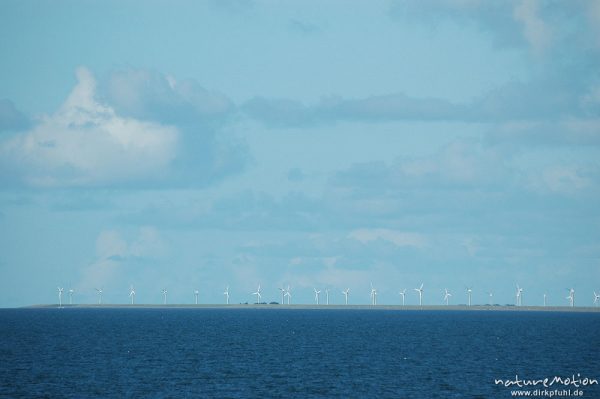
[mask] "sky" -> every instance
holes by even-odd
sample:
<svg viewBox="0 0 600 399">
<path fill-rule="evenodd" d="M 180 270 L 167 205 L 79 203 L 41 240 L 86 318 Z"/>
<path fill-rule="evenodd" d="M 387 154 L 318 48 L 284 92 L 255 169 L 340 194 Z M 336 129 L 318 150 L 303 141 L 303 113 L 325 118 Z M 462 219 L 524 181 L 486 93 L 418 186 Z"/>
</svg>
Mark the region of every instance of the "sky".
<svg viewBox="0 0 600 399">
<path fill-rule="evenodd" d="M 192 303 L 197 288 L 200 303 L 224 303 L 224 288 L 229 286 L 231 303 L 248 303 L 260 283 L 265 301 L 280 301 L 279 287 L 291 286 L 292 303 L 313 303 L 315 289 L 330 289 L 330 303 L 343 303 L 342 289 L 350 288 L 349 303 L 369 304 L 370 283 L 377 289 L 379 304 L 401 304 L 400 290 L 407 289 L 406 304 L 418 304 L 417 286 L 424 284 L 423 304 L 442 304 L 445 287 L 452 293 L 451 304 L 467 303 L 466 287 L 473 288 L 473 303 L 488 303 L 490 290 L 495 304 L 515 303 L 516 283 L 523 287 L 523 305 L 541 305 L 545 292 L 551 305 L 567 305 L 568 288 L 574 288 L 576 305 L 592 305 L 594 291 L 600 292 L 600 2 L 519 0 L 353 1 L 42 1 L 0 1 L 0 227 L 0 308 L 58 302 L 57 286 L 74 289 L 74 303 L 95 303 L 97 288 L 103 288 L 104 303 L 128 303 L 130 285 L 135 286 L 137 303 L 162 303 L 162 288 L 167 288 L 170 303 Z"/>
</svg>

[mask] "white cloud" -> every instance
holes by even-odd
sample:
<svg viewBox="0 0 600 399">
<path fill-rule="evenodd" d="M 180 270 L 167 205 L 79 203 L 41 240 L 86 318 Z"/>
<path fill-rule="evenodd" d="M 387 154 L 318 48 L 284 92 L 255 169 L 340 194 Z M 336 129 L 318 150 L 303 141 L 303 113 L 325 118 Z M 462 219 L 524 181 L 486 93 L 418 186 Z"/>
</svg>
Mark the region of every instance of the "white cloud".
<svg viewBox="0 0 600 399">
<path fill-rule="evenodd" d="M 166 245 L 159 233 L 154 227 L 149 227 L 145 226 L 140 228 L 136 236 L 132 237 L 128 240 L 121 232 L 114 230 L 107 230 L 100 232 L 96 240 L 96 256 L 95 260 L 82 270 L 82 276 L 77 286 L 77 291 L 87 291 L 104 286 L 115 280 L 122 271 L 122 266 L 124 262 L 141 258 L 156 258 L 161 256 L 165 253 Z"/>
<path fill-rule="evenodd" d="M 549 46 L 551 39 L 551 32 L 548 26 L 539 15 L 538 9 L 539 5 L 537 0 L 522 0 L 514 9 L 513 14 L 514 18 L 523 25 L 523 35 L 534 51 L 535 53 L 540 54 Z"/>
<path fill-rule="evenodd" d="M 523 182 L 527 189 L 533 192 L 544 195 L 551 194 L 569 197 L 573 197 L 597 192 L 598 170 L 596 165 L 588 163 L 580 163 L 566 163 L 548 164 L 531 167 L 527 172 L 523 172 L 524 181 Z"/>
<path fill-rule="evenodd" d="M 99 259 L 106 259 L 118 257 L 121 258 L 126 256 L 128 244 L 117 231 L 114 231 L 102 231 L 99 235 L 96 241 L 96 253 Z"/>
<path fill-rule="evenodd" d="M 165 175 L 166 169 L 175 156 L 178 139 L 178 130 L 174 127 L 122 117 L 116 114 L 114 109 L 97 101 L 96 96 L 96 83 L 92 74 L 86 68 L 78 68 L 77 73 L 78 82 L 58 112 L 40 120 L 38 124 L 28 131 L 0 144 L 0 157 L 12 171 L 28 184 L 34 186 L 91 186 L 127 182 L 134 180 L 155 179 Z"/>
<path fill-rule="evenodd" d="M 399 247 L 404 247 L 404 246 L 421 248 L 427 244 L 427 240 L 421 234 L 406 232 L 384 229 L 358 229 L 351 232 L 348 237 L 364 243 L 366 243 L 380 239 L 386 241 L 390 242 Z"/>
<path fill-rule="evenodd" d="M 583 176 L 580 170 L 574 166 L 553 166 L 545 169 L 540 177 L 540 182 L 543 186 L 545 188 L 553 192 L 567 194 L 573 193 L 575 191 L 581 190 L 591 185 L 593 183 L 587 177 Z"/>
</svg>

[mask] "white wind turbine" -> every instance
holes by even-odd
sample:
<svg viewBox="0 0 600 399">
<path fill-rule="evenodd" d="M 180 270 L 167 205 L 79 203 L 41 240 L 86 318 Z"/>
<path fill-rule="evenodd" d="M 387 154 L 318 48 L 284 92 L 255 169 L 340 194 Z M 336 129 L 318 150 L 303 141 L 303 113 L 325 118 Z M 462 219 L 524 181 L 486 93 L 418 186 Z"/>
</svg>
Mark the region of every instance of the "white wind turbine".
<svg viewBox="0 0 600 399">
<path fill-rule="evenodd" d="M 164 305 L 168 304 L 167 303 L 167 292 L 168 292 L 166 288 L 163 288 L 162 291 L 161 291 L 164 297 Z"/>
<path fill-rule="evenodd" d="M 284 304 L 285 295 L 285 291 L 286 292 L 284 288 L 280 287 L 279 289 L 281 293 L 281 304 Z"/>
<path fill-rule="evenodd" d="M 543 306 L 546 307 L 547 299 L 547 295 L 545 292 L 543 295 Z"/>
<path fill-rule="evenodd" d="M 329 305 L 329 288 L 327 288 L 325 289 L 326 297 L 326 305 Z"/>
<path fill-rule="evenodd" d="M 403 291 L 400 291 L 399 294 L 400 295 L 402 296 L 402 306 L 406 305 L 405 304 L 405 299 L 406 289 L 403 289 Z"/>
<path fill-rule="evenodd" d="M 72 305 L 72 298 L 74 291 L 75 290 L 71 288 L 68 292 L 69 292 L 69 304 Z"/>
<path fill-rule="evenodd" d="M 517 283 L 516 288 L 516 306 L 521 306 L 522 304 L 522 296 L 523 290 Z"/>
<path fill-rule="evenodd" d="M 261 292 L 261 288 L 260 284 L 259 284 L 256 292 L 252 293 L 252 295 L 256 295 L 257 297 L 257 304 L 260 304 L 261 296 L 262 298 Z"/>
<path fill-rule="evenodd" d="M 594 300 L 593 304 L 597 306 L 598 306 L 598 304 L 600 300 L 600 294 L 597 294 L 594 290 Z"/>
<path fill-rule="evenodd" d="M 342 291 L 342 293 L 345 297 L 345 304 L 348 305 L 348 296 L 350 289 L 350 288 L 345 289 L 347 290 Z"/>
<path fill-rule="evenodd" d="M 377 303 L 377 291 L 373 286 L 371 282 L 371 291 L 370 295 L 371 297 L 372 305 L 376 305 Z"/>
<path fill-rule="evenodd" d="M 466 291 L 468 295 L 468 305 L 470 308 L 471 304 L 471 298 L 472 290 L 469 286 L 468 288 L 467 286 Z"/>
<path fill-rule="evenodd" d="M 225 294 L 226 300 L 226 304 L 229 305 L 229 287 L 228 285 L 223 293 L 224 296 Z"/>
<path fill-rule="evenodd" d="M 445 290 L 444 300 L 447 307 L 449 304 L 449 297 L 453 295 L 447 290 L 449 289 L 445 289 Z"/>
<path fill-rule="evenodd" d="M 194 289 L 195 303 L 197 306 L 198 304 L 199 292 L 200 291 L 196 289 L 195 291 Z"/>
<path fill-rule="evenodd" d="M 569 300 L 571 308 L 572 307 L 574 307 L 574 297 L 575 291 L 573 288 L 569 289 L 569 295 L 565 298 Z"/>
<path fill-rule="evenodd" d="M 492 305 L 493 303 L 493 294 L 490 290 L 488 293 L 489 297 L 489 304 Z"/>
<path fill-rule="evenodd" d="M 101 288 L 96 288 L 96 290 L 98 294 L 99 299 L 98 300 L 98 304 L 102 304 L 102 299 L 103 289 Z"/>
<path fill-rule="evenodd" d="M 58 287 L 59 306 L 60 307 L 62 307 L 62 293 L 63 295 L 64 288 L 60 287 Z"/>
<path fill-rule="evenodd" d="M 133 305 L 135 302 L 135 297 L 136 293 L 134 288 L 132 284 L 130 287 L 130 292 L 129 296 L 131 299 L 131 304 Z"/>
<path fill-rule="evenodd" d="M 422 306 L 422 301 L 423 287 L 423 283 L 422 283 L 419 288 L 417 288 L 413 289 L 419 293 L 419 306 Z"/>
<path fill-rule="evenodd" d="M 321 292 L 321 290 L 316 290 L 318 289 L 314 288 L 315 296 L 315 300 L 317 305 L 319 305 L 319 296 Z"/>
<path fill-rule="evenodd" d="M 288 285 L 284 295 L 284 297 L 287 297 L 287 304 L 290 305 L 291 295 L 290 286 Z"/>
</svg>

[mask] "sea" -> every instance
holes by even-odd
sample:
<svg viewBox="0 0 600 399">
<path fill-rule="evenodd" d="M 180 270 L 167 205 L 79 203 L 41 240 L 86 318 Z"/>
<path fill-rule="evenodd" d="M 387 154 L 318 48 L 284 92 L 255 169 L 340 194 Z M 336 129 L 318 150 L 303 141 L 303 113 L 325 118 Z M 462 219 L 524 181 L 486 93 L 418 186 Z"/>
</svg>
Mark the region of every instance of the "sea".
<svg viewBox="0 0 600 399">
<path fill-rule="evenodd" d="M 571 312 L 422 310 L 416 311 L 366 309 L 317 309 L 97 308 L 24 308 L 20 309 L 0 309 L 0 397 L 5 398 L 510 398 L 518 392 L 545 390 L 556 394 L 536 397 L 575 397 L 600 398 L 600 387 L 593 379 L 600 380 L 600 313 Z"/>
</svg>

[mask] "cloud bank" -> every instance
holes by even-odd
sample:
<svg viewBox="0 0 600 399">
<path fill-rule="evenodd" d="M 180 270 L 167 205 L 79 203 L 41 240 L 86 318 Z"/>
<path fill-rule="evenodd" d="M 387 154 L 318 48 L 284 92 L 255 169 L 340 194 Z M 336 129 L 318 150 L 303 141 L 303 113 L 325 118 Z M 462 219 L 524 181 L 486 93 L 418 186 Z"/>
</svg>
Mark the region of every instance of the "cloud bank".
<svg viewBox="0 0 600 399">
<path fill-rule="evenodd" d="M 37 187 L 156 186 L 204 185 L 243 168 L 246 160 L 245 148 L 241 145 L 218 139 L 214 122 L 225 118 L 232 105 L 224 96 L 208 92 L 192 81 L 177 82 L 172 78 L 142 70 L 114 72 L 101 90 L 97 89 L 97 80 L 87 68 L 78 68 L 77 83 L 58 111 L 53 114 L 41 118 L 29 129 L 0 142 L 1 179 L 7 183 Z M 0 108 L 2 115 L 15 113 L 10 103 L 2 102 Z M 12 126 L 22 126 L 17 117 L 4 118 Z"/>
</svg>

